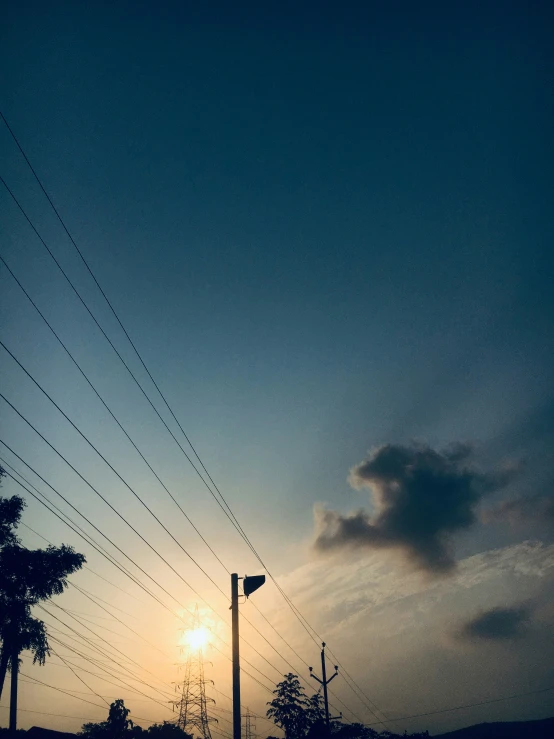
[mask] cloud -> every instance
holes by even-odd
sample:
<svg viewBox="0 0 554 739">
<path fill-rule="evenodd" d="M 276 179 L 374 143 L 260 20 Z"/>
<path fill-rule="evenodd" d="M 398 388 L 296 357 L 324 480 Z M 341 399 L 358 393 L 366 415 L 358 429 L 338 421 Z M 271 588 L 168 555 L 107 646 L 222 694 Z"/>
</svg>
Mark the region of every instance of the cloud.
<svg viewBox="0 0 554 739">
<path fill-rule="evenodd" d="M 488 473 L 478 472 L 471 463 L 473 452 L 471 446 L 459 444 L 438 452 L 427 445 L 404 446 L 388 444 L 372 450 L 366 459 L 350 471 L 349 482 L 355 489 L 368 488 L 371 492 L 376 512 L 371 514 L 362 509 L 346 515 L 320 508 L 316 510 L 316 536 L 315 547 L 320 553 L 349 548 L 392 549 L 401 552 L 413 567 L 424 571 L 439 574 L 451 572 L 456 567 L 451 548 L 451 534 L 469 528 L 476 520 L 475 508 L 485 493 L 502 488 L 513 478 L 514 469 Z"/>
<path fill-rule="evenodd" d="M 496 607 L 481 613 L 464 624 L 456 633 L 457 639 L 465 641 L 483 640 L 490 641 L 501 641 L 517 639 L 525 635 L 528 630 L 531 613 L 529 606 L 520 606 L 518 607 Z"/>
<path fill-rule="evenodd" d="M 335 561 L 331 568 L 327 559 L 319 557 L 306 561 L 288 573 L 278 576 L 279 584 L 320 635 L 324 636 L 334 650 L 349 654 L 354 661 L 358 660 L 360 644 L 370 646 L 376 660 L 387 659 L 394 653 L 400 662 L 406 659 L 405 649 L 437 649 L 457 647 L 465 654 L 472 654 L 471 643 L 456 638 L 462 616 L 486 611 L 492 603 L 518 606 L 522 603 L 534 603 L 532 638 L 538 638 L 541 617 L 537 604 L 545 603 L 554 604 L 554 543 L 549 545 L 535 541 L 528 541 L 472 555 L 460 560 L 453 576 L 446 578 L 417 578 L 407 569 L 395 567 L 391 561 L 377 552 L 371 553 L 361 561 L 356 551 Z M 299 622 L 293 619 L 291 612 L 277 590 L 270 590 L 265 596 L 277 628 L 283 631 L 294 648 L 301 651 L 306 645 L 306 633 Z M 554 622 L 553 612 L 542 617 L 550 630 Z M 508 593 L 517 593 L 517 602 L 505 601 Z M 361 671 L 367 668 L 360 663 Z"/>
<path fill-rule="evenodd" d="M 507 520 L 513 524 L 517 524 L 527 521 L 534 521 L 546 523 L 554 523 L 554 496 L 534 495 L 509 499 L 501 502 L 484 512 L 483 517 L 483 521 L 488 522 L 502 520 Z"/>
</svg>

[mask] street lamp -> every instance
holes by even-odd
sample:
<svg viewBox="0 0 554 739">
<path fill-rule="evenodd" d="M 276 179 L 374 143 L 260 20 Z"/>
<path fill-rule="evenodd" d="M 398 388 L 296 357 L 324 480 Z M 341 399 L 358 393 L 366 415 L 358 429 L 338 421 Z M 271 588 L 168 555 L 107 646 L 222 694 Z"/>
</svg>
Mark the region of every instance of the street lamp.
<svg viewBox="0 0 554 739">
<path fill-rule="evenodd" d="M 231 576 L 231 599 L 232 621 L 232 667 L 233 689 L 233 739 L 241 739 L 241 714 L 240 681 L 239 638 L 239 603 L 238 580 L 243 579 L 243 590 L 244 594 L 247 598 L 255 591 L 265 583 L 265 575 L 261 575 L 239 578 L 238 574 L 234 573 Z"/>
</svg>

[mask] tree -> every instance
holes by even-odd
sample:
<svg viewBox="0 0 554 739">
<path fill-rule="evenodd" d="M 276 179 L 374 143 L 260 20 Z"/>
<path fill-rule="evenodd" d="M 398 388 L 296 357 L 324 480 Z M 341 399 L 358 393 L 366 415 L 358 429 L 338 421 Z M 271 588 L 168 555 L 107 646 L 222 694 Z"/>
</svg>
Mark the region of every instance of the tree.
<svg viewBox="0 0 554 739">
<path fill-rule="evenodd" d="M 337 723 L 332 726 L 333 739 L 378 739 L 381 735 L 375 730 L 360 723 Z"/>
<path fill-rule="evenodd" d="M 309 711 L 310 704 L 297 676 L 292 673 L 288 673 L 281 682 L 277 684 L 276 688 L 273 692 L 275 698 L 267 704 L 269 708 L 266 713 L 267 717 L 273 720 L 277 726 L 284 730 L 286 739 L 300 739 L 305 736 L 310 726 Z"/>
<path fill-rule="evenodd" d="M 429 736 L 428 732 L 398 735 L 386 730 L 380 733 L 375 730 L 360 723 L 348 723 L 340 721 L 332 721 L 330 725 L 330 736 L 325 723 L 325 718 L 322 698 L 319 692 L 308 698 L 299 682 L 298 676 L 288 672 L 273 692 L 275 698 L 267 704 L 270 708 L 266 712 L 267 717 L 273 720 L 276 725 L 284 730 L 286 739 L 341 739 L 423 739 Z M 275 739 L 273 736 L 266 739 Z"/>
<path fill-rule="evenodd" d="M 67 576 L 81 568 L 85 561 L 85 556 L 75 552 L 73 548 L 65 545 L 59 547 L 49 546 L 45 549 L 29 550 L 21 545 L 15 531 L 20 520 L 25 503 L 18 495 L 7 499 L 0 497 L 0 640 L 1 644 L 0 663 L 0 697 L 2 692 L 7 670 L 11 670 L 10 729 L 15 732 L 16 725 L 18 669 L 20 652 L 29 648 L 33 654 L 33 661 L 43 665 L 49 653 L 47 635 L 44 623 L 31 615 L 31 608 L 41 601 L 63 592 L 67 586 Z M 0 467 L 0 479 L 5 473 Z"/>
<path fill-rule="evenodd" d="M 148 739 L 193 739 L 191 735 L 187 733 L 175 723 L 165 721 L 161 724 L 152 724 L 144 733 L 148 735 Z"/>
<path fill-rule="evenodd" d="M 96 723 L 87 723 L 83 725 L 80 735 L 86 739 L 138 739 L 139 735 L 143 739 L 189 739 L 194 739 L 175 724 L 167 721 L 160 724 L 154 723 L 146 731 L 135 725 L 128 717 L 130 709 L 126 708 L 122 699 L 114 701 L 110 706 L 107 721 Z"/>
<path fill-rule="evenodd" d="M 80 735 L 89 739 L 132 739 L 138 735 L 143 733 L 141 727 L 136 727 L 128 717 L 130 709 L 126 708 L 122 699 L 119 699 L 110 704 L 107 721 L 96 723 L 88 723 L 83 725 Z"/>
<path fill-rule="evenodd" d="M 24 503 L 22 499 L 16 495 L 11 498 L 0 498 L 0 548 L 7 544 L 12 544 L 17 542 L 17 538 L 15 534 L 14 529 L 19 521 Z M 0 465 L 0 485 L 2 479 L 6 474 L 5 470 Z"/>
<path fill-rule="evenodd" d="M 319 691 L 307 699 L 306 713 L 308 721 L 309 727 L 307 734 L 308 739 L 317 739 L 326 735 L 325 713 L 324 710 L 323 699 Z"/>
</svg>

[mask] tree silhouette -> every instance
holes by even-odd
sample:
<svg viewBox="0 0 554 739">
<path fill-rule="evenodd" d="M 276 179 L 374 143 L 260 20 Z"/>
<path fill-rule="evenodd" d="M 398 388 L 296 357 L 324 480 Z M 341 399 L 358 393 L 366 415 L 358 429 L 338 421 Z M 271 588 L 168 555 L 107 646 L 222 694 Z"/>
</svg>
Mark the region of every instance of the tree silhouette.
<svg viewBox="0 0 554 739">
<path fill-rule="evenodd" d="M 144 732 L 140 726 L 135 726 L 128 716 L 131 710 L 126 708 L 122 699 L 113 702 L 110 706 L 107 720 L 103 722 L 83 724 L 80 736 L 86 739 L 136 739 L 148 735 L 149 739 L 192 739 L 192 737 L 175 724 L 165 721 L 161 724 L 153 724 Z"/>
<path fill-rule="evenodd" d="M 278 683 L 273 693 L 276 697 L 267 704 L 269 708 L 266 713 L 267 717 L 273 720 L 276 725 L 284 730 L 286 739 L 355 739 L 423 739 L 429 736 L 428 732 L 398 735 L 387 730 L 379 732 L 360 723 L 350 723 L 339 721 L 332 721 L 328 732 L 325 722 L 321 695 L 317 692 L 308 699 L 297 676 L 292 673 L 288 673 L 282 682 Z M 273 736 L 266 739 L 275 739 Z"/>
<path fill-rule="evenodd" d="M 136 733 L 135 728 L 141 733 L 140 727 L 135 727 L 132 721 L 128 717 L 130 709 L 126 708 L 122 699 L 117 699 L 110 705 L 107 721 L 96 723 L 87 723 L 82 726 L 81 735 L 87 737 L 87 739 L 120 739 L 124 736 L 131 736 Z"/>
<path fill-rule="evenodd" d="M 323 700 L 321 693 L 318 691 L 309 698 L 307 700 L 306 711 L 309 727 L 307 734 L 308 739 L 318 739 L 318 737 L 325 736 L 327 732 L 326 731 L 325 716 Z"/>
<path fill-rule="evenodd" d="M 65 545 L 59 547 L 49 546 L 45 549 L 29 550 L 21 545 L 15 531 L 20 520 L 25 503 L 18 495 L 7 499 L 0 497 L 0 639 L 1 643 L 0 666 L 0 697 L 2 692 L 7 670 L 11 670 L 10 729 L 15 732 L 16 727 L 19 656 L 22 651 L 28 649 L 33 652 L 33 661 L 43 665 L 49 652 L 45 623 L 31 615 L 31 607 L 44 600 L 63 592 L 67 585 L 67 576 L 81 568 L 86 559 L 83 555 L 75 552 L 73 548 Z M 0 479 L 5 473 L 0 467 Z"/>
<path fill-rule="evenodd" d="M 161 724 L 152 724 L 144 733 L 148 734 L 148 739 L 192 739 L 192 735 L 188 734 L 180 727 L 176 724 L 169 721 L 165 721 Z"/>
<path fill-rule="evenodd" d="M 275 698 L 266 704 L 270 706 L 266 713 L 267 717 L 273 720 L 275 724 L 285 732 L 286 739 L 300 739 L 305 736 L 310 726 L 310 722 L 308 710 L 310 705 L 308 700 L 297 676 L 292 673 L 288 673 L 281 682 L 277 684 L 276 688 L 273 692 Z"/>
</svg>

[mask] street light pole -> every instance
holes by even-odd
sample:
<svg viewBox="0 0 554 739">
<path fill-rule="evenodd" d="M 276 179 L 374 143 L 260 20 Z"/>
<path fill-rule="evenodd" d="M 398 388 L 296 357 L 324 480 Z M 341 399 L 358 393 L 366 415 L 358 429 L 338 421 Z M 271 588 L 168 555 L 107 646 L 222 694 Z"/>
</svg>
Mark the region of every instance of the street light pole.
<svg viewBox="0 0 554 739">
<path fill-rule="evenodd" d="M 241 710 L 240 677 L 239 634 L 239 600 L 238 579 L 244 579 L 243 591 L 246 598 L 253 592 L 263 585 L 266 577 L 262 575 L 240 578 L 236 572 L 231 575 L 231 600 L 232 622 L 232 662 L 233 702 L 233 739 L 241 739 Z"/>
<path fill-rule="evenodd" d="M 238 582 L 238 574 L 234 573 L 231 576 L 231 599 L 232 621 L 232 671 L 233 693 L 233 739 L 241 739 L 241 709 L 240 686 L 240 672 L 239 639 Z"/>
</svg>

